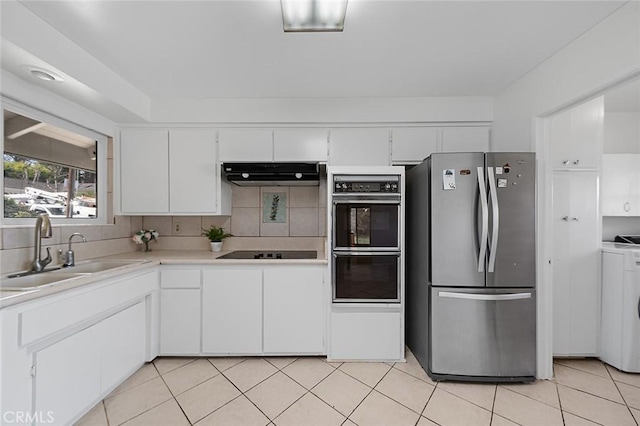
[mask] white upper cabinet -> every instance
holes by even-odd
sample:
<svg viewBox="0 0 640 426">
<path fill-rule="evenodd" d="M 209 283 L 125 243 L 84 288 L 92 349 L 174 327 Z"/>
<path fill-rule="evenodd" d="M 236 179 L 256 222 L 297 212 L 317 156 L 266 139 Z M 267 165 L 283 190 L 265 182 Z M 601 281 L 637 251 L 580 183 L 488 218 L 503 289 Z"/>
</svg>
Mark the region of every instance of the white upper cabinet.
<svg viewBox="0 0 640 426">
<path fill-rule="evenodd" d="M 219 165 L 216 156 L 216 131 L 211 129 L 173 129 L 169 130 L 147 129 L 126 129 L 121 132 L 120 149 L 120 185 L 121 213 L 126 214 L 153 214 L 157 215 L 168 214 L 178 215 L 185 214 L 200 214 L 205 215 L 230 214 L 231 195 L 227 183 L 221 181 Z"/>
<path fill-rule="evenodd" d="M 383 166 L 390 165 L 390 130 L 382 128 L 353 128 L 349 129 L 336 129 L 330 131 L 330 135 L 329 164 L 333 166 Z"/>
<path fill-rule="evenodd" d="M 437 151 L 438 129 L 434 127 L 408 127 L 406 128 L 398 128 L 392 130 L 392 160 L 393 164 L 404 164 L 419 163 L 433 153 Z"/>
<path fill-rule="evenodd" d="M 121 209 L 123 213 L 135 214 L 150 213 L 169 213 L 169 170 L 168 166 L 169 156 L 169 134 L 168 130 L 146 129 L 129 129 L 121 131 L 120 150 L 120 191 Z"/>
<path fill-rule="evenodd" d="M 598 170 L 602 147 L 604 111 L 603 106 L 603 98 L 599 97 L 551 118 L 551 155 L 552 167 L 557 170 L 585 169 Z"/>
<path fill-rule="evenodd" d="M 441 152 L 485 152 L 490 151 L 490 127 L 445 127 L 441 129 Z"/>
<path fill-rule="evenodd" d="M 217 208 L 218 180 L 220 176 L 220 172 L 216 157 L 216 130 L 202 129 L 177 129 L 170 131 L 169 140 L 169 160 L 170 186 L 169 190 L 170 198 L 170 212 L 175 213 L 208 213 L 215 212 Z"/>
<path fill-rule="evenodd" d="M 273 144 L 273 160 L 277 162 L 326 162 L 328 153 L 328 130 L 324 129 L 280 129 L 274 131 Z"/>
<path fill-rule="evenodd" d="M 273 131 L 261 129 L 230 129 L 219 131 L 219 162 L 269 162 L 273 161 Z"/>
<path fill-rule="evenodd" d="M 640 216 L 640 154 L 603 154 L 602 173 L 601 198 L 602 216 Z"/>
</svg>

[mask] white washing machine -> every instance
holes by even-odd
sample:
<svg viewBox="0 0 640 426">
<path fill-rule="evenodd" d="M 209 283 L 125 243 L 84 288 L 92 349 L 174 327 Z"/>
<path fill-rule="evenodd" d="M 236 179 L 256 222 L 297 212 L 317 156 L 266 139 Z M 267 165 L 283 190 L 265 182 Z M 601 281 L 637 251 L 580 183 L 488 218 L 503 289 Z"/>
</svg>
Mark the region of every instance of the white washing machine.
<svg viewBox="0 0 640 426">
<path fill-rule="evenodd" d="M 602 285 L 601 340 L 600 358 L 605 362 L 625 372 L 640 372 L 640 245 L 611 243 L 603 243 Z"/>
</svg>

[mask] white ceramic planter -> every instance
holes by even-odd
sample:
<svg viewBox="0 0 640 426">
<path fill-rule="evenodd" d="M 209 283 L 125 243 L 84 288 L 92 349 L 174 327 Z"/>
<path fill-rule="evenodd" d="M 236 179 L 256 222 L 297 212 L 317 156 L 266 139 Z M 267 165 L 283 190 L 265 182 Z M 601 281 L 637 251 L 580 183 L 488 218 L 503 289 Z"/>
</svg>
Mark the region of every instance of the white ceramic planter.
<svg viewBox="0 0 640 426">
<path fill-rule="evenodd" d="M 215 252 L 221 251 L 223 242 L 210 242 L 211 248 L 212 251 Z"/>
</svg>

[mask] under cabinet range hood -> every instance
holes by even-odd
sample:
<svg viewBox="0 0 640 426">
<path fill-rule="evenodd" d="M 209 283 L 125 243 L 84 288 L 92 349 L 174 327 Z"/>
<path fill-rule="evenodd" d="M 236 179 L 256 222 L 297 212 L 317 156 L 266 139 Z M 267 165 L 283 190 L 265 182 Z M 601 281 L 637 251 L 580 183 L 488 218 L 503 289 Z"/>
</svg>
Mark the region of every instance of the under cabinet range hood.
<svg viewBox="0 0 640 426">
<path fill-rule="evenodd" d="M 240 186 L 315 186 L 319 185 L 319 165 L 315 163 L 222 163 L 223 171 L 228 181 Z"/>
</svg>

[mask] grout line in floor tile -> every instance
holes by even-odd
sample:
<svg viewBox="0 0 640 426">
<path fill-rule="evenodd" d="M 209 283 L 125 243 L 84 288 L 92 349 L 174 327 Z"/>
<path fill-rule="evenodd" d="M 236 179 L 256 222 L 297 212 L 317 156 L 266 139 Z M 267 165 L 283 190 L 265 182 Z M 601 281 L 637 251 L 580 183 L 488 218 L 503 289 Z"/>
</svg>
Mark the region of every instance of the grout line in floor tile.
<svg viewBox="0 0 640 426">
<path fill-rule="evenodd" d="M 178 406 L 190 425 L 194 425 L 184 411 L 183 408 L 179 402 L 176 397 L 171 391 L 171 390 L 161 374 L 159 374 L 159 376 L 169 391 L 172 396 L 172 397 Z M 154 363 L 154 367 L 157 369 L 157 368 Z"/>
<path fill-rule="evenodd" d="M 165 358 L 190 358 L 192 357 L 174 357 L 168 356 L 166 357 L 158 356 L 152 360 L 151 363 L 153 363 L 155 368 L 159 375 L 166 374 L 172 371 L 174 371 L 189 364 L 194 362 L 200 358 L 198 357 L 193 358 L 189 361 L 184 364 L 170 370 L 163 372 L 165 373 L 160 373 L 156 365 L 155 366 L 155 361 L 156 359 Z"/>
<path fill-rule="evenodd" d="M 205 357 L 206 360 L 221 374 L 224 372 L 222 371 L 214 365 L 210 358 L 213 358 L 211 357 Z M 245 362 L 250 357 L 244 357 L 241 361 L 231 367 L 230 367 L 223 371 L 226 371 L 232 368 Z"/>
<path fill-rule="evenodd" d="M 607 401 L 615 403 L 619 405 L 623 405 L 623 406 L 627 405 L 626 402 L 622 396 L 623 395 L 620 395 L 623 401 L 622 403 L 619 402 L 602 396 L 594 394 L 585 390 L 573 387 L 566 384 L 561 383 L 557 383 L 557 386 L 563 386 L 570 389 L 581 392 L 585 394 L 593 396 L 604 400 Z M 620 394 L 619 388 L 615 385 L 614 381 L 614 385 Z"/>
<path fill-rule="evenodd" d="M 526 395 L 511 389 L 506 388 L 498 384 L 503 389 L 510 392 L 514 393 L 522 397 L 524 397 L 536 402 L 540 403 L 552 408 L 561 410 L 562 411 L 561 407 L 561 403 L 560 396 L 558 390 L 558 383 L 552 382 L 556 385 L 556 390 L 560 407 L 555 406 L 531 397 L 531 396 Z M 589 394 L 600 398 L 609 401 L 608 399 L 597 396 L 598 395 Z M 568 386 L 564 386 L 574 390 L 580 390 Z M 588 393 L 587 391 L 582 393 Z M 611 401 L 614 402 L 616 401 Z"/>
<path fill-rule="evenodd" d="M 638 422 L 632 412 L 630 407 L 620 389 L 617 382 L 611 377 L 614 384 L 626 406 L 631 416 L 638 426 Z M 626 385 L 631 386 L 623 382 L 621 383 Z M 609 371 L 610 377 L 611 375 Z"/>
</svg>

